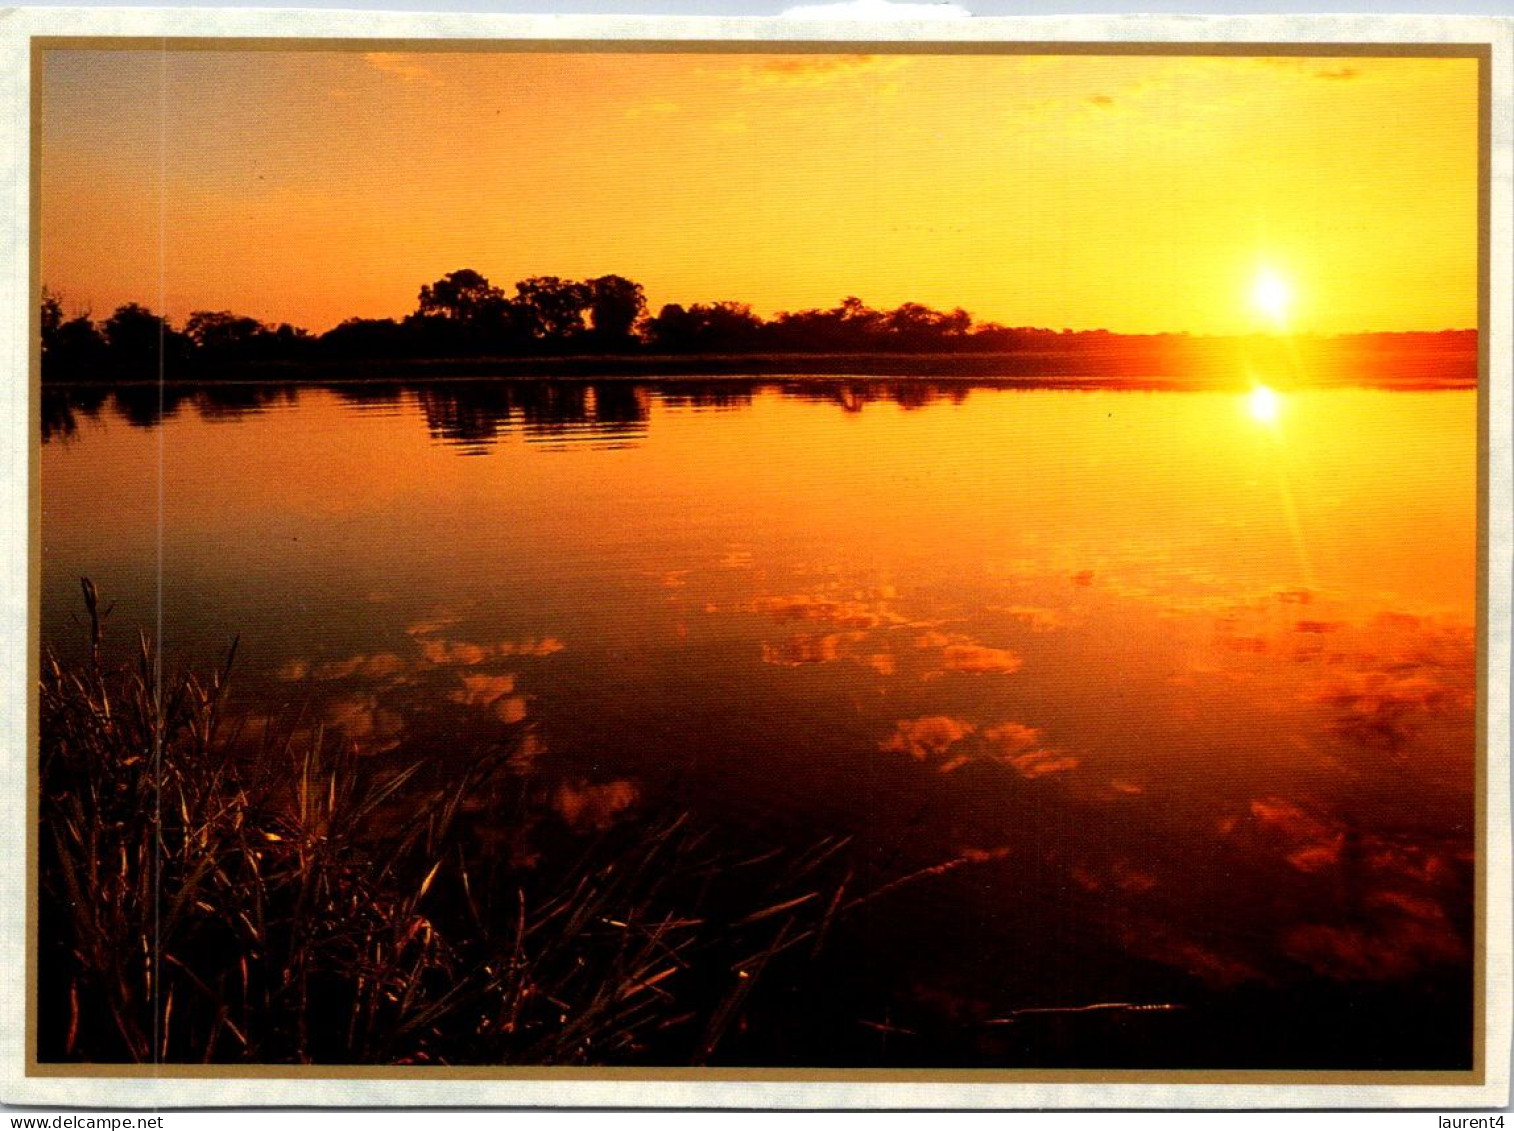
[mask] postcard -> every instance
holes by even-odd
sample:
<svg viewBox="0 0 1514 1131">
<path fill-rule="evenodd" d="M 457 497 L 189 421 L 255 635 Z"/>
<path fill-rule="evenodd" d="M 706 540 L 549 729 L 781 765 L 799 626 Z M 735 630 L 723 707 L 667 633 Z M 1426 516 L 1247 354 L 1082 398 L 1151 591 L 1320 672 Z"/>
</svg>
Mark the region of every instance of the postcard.
<svg viewBox="0 0 1514 1131">
<path fill-rule="evenodd" d="M 11 10 L 5 21 L 6 150 L 15 205 L 5 266 L 6 645 L 3 1094 L 7 1102 L 154 1107 L 215 1104 L 798 1107 L 1489 1107 L 1507 1103 L 1510 1030 L 1510 21 L 1467 18 L 976 19 L 901 23 L 207 11 Z"/>
</svg>

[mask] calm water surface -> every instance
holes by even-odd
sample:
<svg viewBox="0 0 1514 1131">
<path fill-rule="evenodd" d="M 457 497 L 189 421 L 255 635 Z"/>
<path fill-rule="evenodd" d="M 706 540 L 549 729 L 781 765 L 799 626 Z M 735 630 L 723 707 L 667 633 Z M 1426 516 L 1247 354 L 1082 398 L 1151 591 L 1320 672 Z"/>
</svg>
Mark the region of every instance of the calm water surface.
<svg viewBox="0 0 1514 1131">
<path fill-rule="evenodd" d="M 42 456 L 43 644 L 76 649 L 80 575 L 115 601 L 115 635 L 154 624 L 160 559 L 164 642 L 173 661 L 205 667 L 239 634 L 237 700 L 255 716 L 316 718 L 375 759 L 514 742 L 557 826 L 580 835 L 683 808 L 763 845 L 855 835 L 860 869 L 877 880 L 953 861 L 939 876 L 868 906 L 868 964 L 895 1002 L 965 1018 L 1101 1003 L 1244 1002 L 1286 1031 L 1292 1002 L 1331 1002 L 1375 1020 L 1396 1013 L 1435 1065 L 1463 1064 L 1467 1050 L 1475 757 L 1476 393 L 1301 390 L 1267 406 L 1242 393 L 1071 391 L 778 381 L 748 384 L 470 383 L 420 388 L 171 391 L 161 418 L 155 389 L 47 408 Z M 1018 1032 L 1055 1049 L 1058 1033 L 1027 1014 Z"/>
</svg>

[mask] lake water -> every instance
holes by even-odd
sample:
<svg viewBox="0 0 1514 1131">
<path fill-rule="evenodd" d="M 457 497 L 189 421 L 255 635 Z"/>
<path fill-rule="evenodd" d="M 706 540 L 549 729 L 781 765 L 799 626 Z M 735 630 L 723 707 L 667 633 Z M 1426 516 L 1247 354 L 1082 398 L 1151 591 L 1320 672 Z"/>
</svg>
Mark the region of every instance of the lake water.
<svg viewBox="0 0 1514 1131">
<path fill-rule="evenodd" d="M 169 661 L 206 668 L 237 635 L 236 702 L 253 717 L 316 719 L 375 760 L 512 743 L 559 835 L 582 836 L 681 810 L 761 846 L 852 835 L 860 888 L 949 864 L 863 907 L 864 998 L 985 1034 L 954 1046 L 964 1063 L 1178 1063 L 1296 1067 L 1466 1067 L 1470 1052 L 1476 669 L 1476 392 L 1135 392 L 806 379 L 714 382 L 459 382 L 442 385 L 174 390 L 48 396 L 41 456 L 42 644 L 78 654 L 81 575 L 115 603 L 108 629 L 119 646 L 158 622 Z M 1018 1025 L 983 1026 L 1017 1011 L 1110 1004 L 1175 1005 L 1177 1010 L 1020 1013 Z M 864 1061 L 886 1033 L 874 1026 L 835 1056 Z M 900 1033 L 883 1059 L 935 1062 Z"/>
</svg>

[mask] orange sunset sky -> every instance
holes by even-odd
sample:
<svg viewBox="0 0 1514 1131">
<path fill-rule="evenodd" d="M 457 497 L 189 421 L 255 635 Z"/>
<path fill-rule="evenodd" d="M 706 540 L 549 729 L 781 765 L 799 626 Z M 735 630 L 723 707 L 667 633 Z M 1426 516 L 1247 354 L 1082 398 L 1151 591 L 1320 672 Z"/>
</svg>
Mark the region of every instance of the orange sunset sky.
<svg viewBox="0 0 1514 1131">
<path fill-rule="evenodd" d="M 399 317 L 414 309 L 419 285 L 466 265 L 505 287 L 529 275 L 624 275 L 643 284 L 653 312 L 664 302 L 747 301 L 762 315 L 858 298 L 877 308 L 913 301 L 1014 325 L 1205 333 L 1249 332 L 1272 325 L 1255 297 L 1259 277 L 1286 289 L 1289 329 L 1326 332 L 1474 327 L 1477 315 L 1477 61 L 1470 59 L 580 53 L 52 50 L 45 53 L 41 102 L 41 278 L 71 314 L 139 301 L 180 321 L 193 309 L 228 309 L 321 331 L 350 316 Z"/>
</svg>

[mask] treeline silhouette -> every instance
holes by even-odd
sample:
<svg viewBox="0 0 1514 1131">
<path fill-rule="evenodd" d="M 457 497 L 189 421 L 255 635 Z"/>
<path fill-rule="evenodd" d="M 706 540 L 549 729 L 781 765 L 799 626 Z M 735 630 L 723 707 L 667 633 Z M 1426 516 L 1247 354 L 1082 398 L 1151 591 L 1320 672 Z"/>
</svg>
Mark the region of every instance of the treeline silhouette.
<svg viewBox="0 0 1514 1131">
<path fill-rule="evenodd" d="M 651 315 L 641 285 L 615 274 L 578 282 L 545 275 L 519 281 L 510 295 L 476 271 L 463 268 L 419 288 L 416 309 L 401 319 L 350 319 L 319 335 L 286 323 L 271 325 L 231 311 L 194 311 L 181 326 L 138 303 L 127 303 L 97 323 L 88 312 L 67 318 L 60 298 L 44 289 L 41 301 L 41 351 L 43 380 L 233 379 L 277 369 L 288 373 L 382 363 L 457 365 L 486 361 L 513 373 L 524 363 L 561 376 L 643 371 L 660 358 L 666 373 L 732 371 L 699 363 L 706 358 L 742 358 L 738 371 L 786 372 L 784 358 L 806 357 L 805 371 L 824 371 L 813 359 L 833 358 L 833 372 L 858 372 L 838 360 L 855 355 L 897 360 L 870 364 L 871 374 L 912 376 L 1009 375 L 1040 377 L 1068 373 L 1127 379 L 1157 375 L 1207 376 L 1234 373 L 1236 341 L 1245 342 L 1256 365 L 1298 364 L 1298 351 L 1279 352 L 1276 338 L 1190 338 L 1188 334 L 1120 335 L 1103 329 L 1075 331 L 978 322 L 963 308 L 943 312 L 914 302 L 879 311 L 850 296 L 832 308 L 784 312 L 766 320 L 738 302 L 667 304 Z M 1368 361 L 1387 380 L 1432 381 L 1476 375 L 1476 331 L 1316 337 L 1311 364 L 1348 371 Z"/>
<path fill-rule="evenodd" d="M 476 271 L 464 268 L 420 288 L 416 309 L 402 319 L 349 319 L 319 336 L 289 324 L 272 325 L 229 311 L 196 311 L 180 327 L 139 303 L 127 303 L 99 322 L 86 313 L 66 319 L 60 297 L 43 291 L 41 329 L 43 377 L 215 375 L 219 371 L 270 362 L 301 363 L 350 360 L 783 353 L 910 353 L 1015 350 L 1061 336 L 1057 331 L 977 323 L 960 307 L 946 313 L 914 302 L 879 311 L 850 296 L 832 309 L 806 309 L 762 319 L 743 303 L 665 304 L 655 315 L 648 312 L 642 285 L 615 274 L 578 282 L 545 275 L 521 280 L 510 295 Z"/>
</svg>

